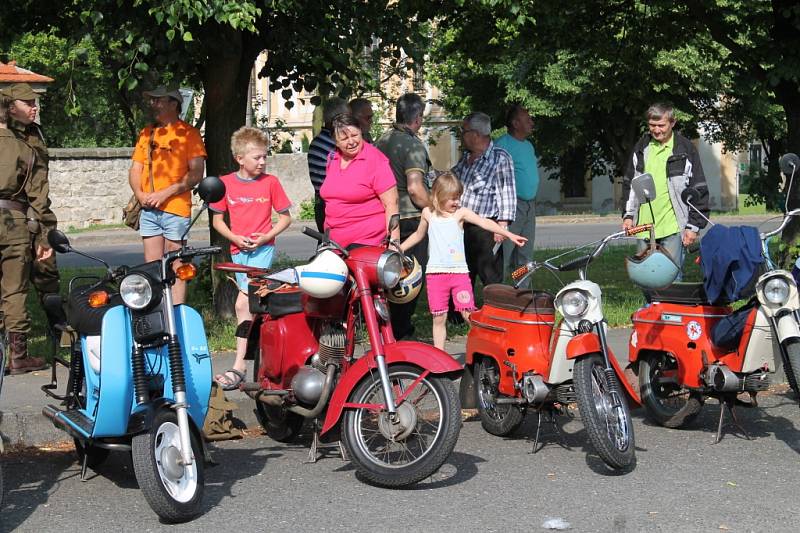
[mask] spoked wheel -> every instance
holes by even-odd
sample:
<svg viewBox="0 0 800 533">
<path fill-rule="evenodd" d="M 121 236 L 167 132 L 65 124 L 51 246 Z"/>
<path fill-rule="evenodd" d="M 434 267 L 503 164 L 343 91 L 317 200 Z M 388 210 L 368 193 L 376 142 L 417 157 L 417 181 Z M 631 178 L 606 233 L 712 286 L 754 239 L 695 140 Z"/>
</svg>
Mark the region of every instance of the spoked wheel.
<svg viewBox="0 0 800 533">
<path fill-rule="evenodd" d="M 497 405 L 496 399 L 499 394 L 498 387 L 500 379 L 498 367 L 495 361 L 491 358 L 483 357 L 476 363 L 474 375 L 476 400 L 478 410 L 482 426 L 486 431 L 494 435 L 503 436 L 510 434 L 521 424 L 524 418 L 524 412 L 519 406 L 508 404 Z"/>
<path fill-rule="evenodd" d="M 255 400 L 255 406 L 256 416 L 263 429 L 269 437 L 278 442 L 292 442 L 299 433 L 303 425 L 304 419 L 301 415 L 291 412 L 286 409 L 279 406 L 274 406 L 268 405 L 258 400 Z M 254 360 L 253 369 L 253 376 L 258 379 L 260 363 L 260 353 L 257 353 Z"/>
<path fill-rule="evenodd" d="M 784 347 L 786 352 L 787 360 L 784 365 L 784 373 L 791 388 L 794 392 L 796 396 L 800 396 L 800 390 L 798 384 L 798 377 L 800 377 L 800 342 L 796 339 L 791 339 L 785 342 Z"/>
<path fill-rule="evenodd" d="M 603 357 L 599 353 L 579 358 L 574 364 L 574 383 L 578 406 L 590 441 L 599 455 L 608 466 L 615 469 L 624 469 L 633 464 L 635 458 L 634 435 L 632 423 L 626 400 L 623 396 L 617 378 L 606 374 Z"/>
<path fill-rule="evenodd" d="M 345 448 L 358 471 L 371 482 L 384 487 L 399 487 L 414 484 L 433 474 L 446 460 L 455 446 L 460 430 L 460 404 L 454 384 L 449 378 L 429 374 L 422 379 L 422 369 L 408 365 L 389 366 L 389 379 L 395 399 L 408 394 L 397 407 L 396 417 L 392 418 L 386 410 L 367 407 L 349 410 L 344 414 L 342 437 Z M 364 379 L 353 391 L 350 401 L 354 403 L 379 405 L 384 404 L 384 395 L 377 371 Z"/>
<path fill-rule="evenodd" d="M 174 411 L 163 409 L 157 414 L 149 432 L 137 435 L 132 439 L 132 455 L 134 471 L 141 490 L 146 500 L 159 517 L 169 522 L 182 522 L 192 519 L 200 513 L 204 486 L 204 459 L 201 447 L 195 435 L 191 434 L 191 443 L 193 460 L 191 465 L 183 466 L 181 459 L 181 445 L 177 416 Z"/>
<path fill-rule="evenodd" d="M 701 393 L 685 389 L 677 381 L 678 366 L 676 360 L 671 356 L 663 352 L 643 358 L 639 364 L 639 380 L 640 394 L 648 417 L 661 426 L 672 428 L 678 428 L 684 426 L 698 416 L 703 406 L 703 397 Z"/>
</svg>

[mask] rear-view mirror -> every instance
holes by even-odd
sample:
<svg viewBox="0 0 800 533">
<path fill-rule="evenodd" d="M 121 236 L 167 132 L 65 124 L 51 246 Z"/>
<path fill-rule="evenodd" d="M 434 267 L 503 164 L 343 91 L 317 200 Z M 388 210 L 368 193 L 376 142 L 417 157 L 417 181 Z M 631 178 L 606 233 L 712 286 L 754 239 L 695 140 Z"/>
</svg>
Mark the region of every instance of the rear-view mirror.
<svg viewBox="0 0 800 533">
<path fill-rule="evenodd" d="M 55 229 L 48 232 L 47 236 L 47 240 L 51 248 L 52 248 L 59 253 L 67 253 L 73 250 L 72 249 L 69 240 L 65 234 L 59 230 Z"/>
<path fill-rule="evenodd" d="M 644 173 L 633 178 L 631 182 L 631 186 L 636 196 L 640 203 L 652 202 L 655 199 L 656 195 L 654 180 L 652 175 L 648 173 Z"/>
</svg>

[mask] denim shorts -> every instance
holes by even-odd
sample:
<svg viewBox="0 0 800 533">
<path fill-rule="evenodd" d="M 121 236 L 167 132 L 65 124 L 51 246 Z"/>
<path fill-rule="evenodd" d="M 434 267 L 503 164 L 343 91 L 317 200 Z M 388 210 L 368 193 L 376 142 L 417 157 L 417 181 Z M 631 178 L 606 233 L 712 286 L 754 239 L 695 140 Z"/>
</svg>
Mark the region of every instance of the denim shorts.
<svg viewBox="0 0 800 533">
<path fill-rule="evenodd" d="M 242 251 L 232 255 L 232 261 L 237 264 L 262 268 L 270 268 L 272 264 L 274 255 L 274 246 L 270 245 L 264 245 L 250 251 Z M 236 273 L 236 280 L 239 290 L 247 294 L 249 279 L 245 273 Z"/>
<path fill-rule="evenodd" d="M 167 240 L 180 242 L 182 237 L 189 227 L 190 222 L 190 218 L 176 215 L 155 209 L 142 209 L 140 217 L 140 227 L 139 232 L 142 237 L 150 237 L 163 235 Z"/>
</svg>

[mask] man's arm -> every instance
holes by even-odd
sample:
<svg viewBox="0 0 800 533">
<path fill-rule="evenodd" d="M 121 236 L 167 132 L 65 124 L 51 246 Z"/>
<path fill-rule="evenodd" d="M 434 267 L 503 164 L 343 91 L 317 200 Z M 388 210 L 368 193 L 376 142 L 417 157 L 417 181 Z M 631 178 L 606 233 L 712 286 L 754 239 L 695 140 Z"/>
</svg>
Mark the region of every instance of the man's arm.
<svg viewBox="0 0 800 533">
<path fill-rule="evenodd" d="M 144 166 L 141 162 L 133 161 L 129 170 L 129 184 L 133 192 L 136 196 L 140 203 L 144 203 L 144 193 L 142 190 L 141 177 Z"/>
<path fill-rule="evenodd" d="M 510 222 L 514 221 L 516 214 L 516 190 L 513 161 L 509 155 L 504 152 L 505 156 L 498 158 L 498 164 L 495 169 L 495 175 L 497 191 L 498 211 L 498 223 L 502 228 L 507 228 Z M 495 233 L 495 240 L 499 242 L 504 238 L 500 235 Z"/>
<path fill-rule="evenodd" d="M 191 189 L 202 180 L 205 168 L 205 160 L 201 157 L 197 157 L 189 160 L 187 173 L 183 176 L 181 180 L 163 189 L 150 193 L 146 194 L 143 205 L 158 208 L 172 197 Z"/>
<path fill-rule="evenodd" d="M 407 190 L 412 203 L 420 210 L 431 205 L 427 189 L 424 184 L 424 177 L 421 171 L 414 169 L 416 170 L 407 171 L 406 175 L 407 183 Z"/>
</svg>

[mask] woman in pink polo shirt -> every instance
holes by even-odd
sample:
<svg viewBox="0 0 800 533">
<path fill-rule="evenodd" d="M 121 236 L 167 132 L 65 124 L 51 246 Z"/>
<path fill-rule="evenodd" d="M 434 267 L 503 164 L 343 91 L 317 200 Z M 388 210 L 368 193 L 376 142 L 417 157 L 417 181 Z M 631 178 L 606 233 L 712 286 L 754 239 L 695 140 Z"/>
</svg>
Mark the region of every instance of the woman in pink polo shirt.
<svg viewBox="0 0 800 533">
<path fill-rule="evenodd" d="M 380 245 L 386 236 L 390 217 L 399 212 L 396 182 L 387 157 L 378 149 L 364 142 L 358 121 L 351 114 L 342 114 L 334 117 L 332 127 L 337 149 L 329 155 L 325 179 L 319 193 L 325 202 L 325 229 L 330 229 L 330 238 L 345 248 L 351 244 Z M 395 228 L 391 236 L 393 240 L 399 239 L 399 228 Z"/>
</svg>

